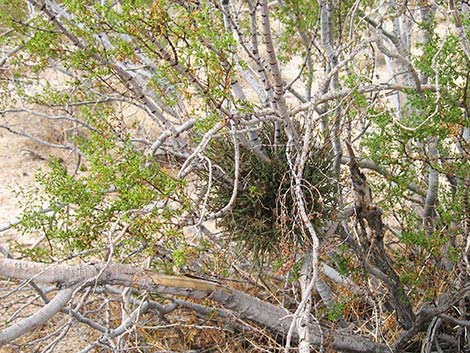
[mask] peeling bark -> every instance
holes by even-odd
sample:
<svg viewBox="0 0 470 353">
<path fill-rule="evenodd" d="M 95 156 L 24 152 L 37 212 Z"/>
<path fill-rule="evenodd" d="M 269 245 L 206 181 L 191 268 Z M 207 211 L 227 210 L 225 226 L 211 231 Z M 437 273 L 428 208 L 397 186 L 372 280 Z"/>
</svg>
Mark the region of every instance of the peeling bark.
<svg viewBox="0 0 470 353">
<path fill-rule="evenodd" d="M 397 273 L 392 266 L 392 261 L 387 254 L 384 245 L 385 226 L 382 219 L 382 210 L 373 204 L 371 191 L 365 175 L 361 172 L 357 163 L 351 146 L 347 144 L 350 156 L 350 161 L 349 165 L 353 187 L 356 211 L 360 227 L 359 234 L 360 249 L 356 249 L 358 254 L 363 262 L 370 262 L 375 268 L 366 265 L 367 270 L 381 280 L 389 291 L 388 299 L 391 305 L 395 310 L 399 324 L 404 328 L 408 329 L 412 327 L 415 320 L 415 316 L 412 309 L 410 302 L 405 293 Z"/>
</svg>

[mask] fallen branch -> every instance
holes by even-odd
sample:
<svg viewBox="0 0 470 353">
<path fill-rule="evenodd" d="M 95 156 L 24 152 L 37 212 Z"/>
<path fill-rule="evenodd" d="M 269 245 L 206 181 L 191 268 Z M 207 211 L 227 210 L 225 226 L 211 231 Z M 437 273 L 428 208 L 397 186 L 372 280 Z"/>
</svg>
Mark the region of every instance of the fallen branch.
<svg viewBox="0 0 470 353">
<path fill-rule="evenodd" d="M 59 283 L 62 287 L 87 286 L 100 286 L 108 284 L 120 285 L 162 294 L 184 296 L 191 298 L 207 298 L 217 303 L 226 309 L 232 310 L 236 316 L 242 320 L 250 320 L 281 334 L 286 335 L 293 319 L 292 313 L 286 310 L 237 290 L 233 290 L 218 283 L 204 280 L 184 277 L 162 275 L 130 265 L 114 264 L 72 265 L 56 264 L 52 265 L 11 259 L 0 259 L 0 276 L 14 279 L 25 280 L 32 279 L 36 282 L 43 283 Z M 323 335 L 331 340 L 333 349 L 341 352 L 354 353 L 384 353 L 390 351 L 385 345 L 373 342 L 361 336 L 346 335 L 323 329 Z M 54 303 L 46 305 L 49 316 L 40 320 L 43 324 L 54 314 L 63 308 L 74 292 L 70 288 L 62 291 L 53 299 Z M 318 326 L 312 325 L 310 329 L 310 342 L 312 346 L 319 347 L 322 343 Z M 24 331 L 14 336 L 6 336 L 5 332 L 12 332 L 13 326 L 0 333 L 3 345 L 29 331 Z M 294 333 L 294 340 L 299 339 Z M 48 309 L 54 305 L 54 310 Z"/>
<path fill-rule="evenodd" d="M 45 324 L 58 312 L 64 308 L 64 307 L 72 297 L 76 287 L 72 287 L 59 291 L 58 293 L 49 303 L 32 315 L 11 326 L 0 332 L 0 347 Z"/>
</svg>

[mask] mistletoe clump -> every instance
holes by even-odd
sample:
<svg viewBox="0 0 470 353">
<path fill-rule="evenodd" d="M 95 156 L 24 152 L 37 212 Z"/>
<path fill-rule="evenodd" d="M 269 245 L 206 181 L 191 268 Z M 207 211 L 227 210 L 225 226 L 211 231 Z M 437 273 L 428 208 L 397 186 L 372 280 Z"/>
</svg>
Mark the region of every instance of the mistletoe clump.
<svg viewBox="0 0 470 353">
<path fill-rule="evenodd" d="M 294 181 L 286 151 L 286 137 L 281 135 L 278 139 L 277 144 L 273 143 L 273 128 L 264 127 L 260 137 L 265 151 L 269 157 L 270 162 L 263 161 L 241 145 L 240 152 L 239 186 L 236 199 L 230 210 L 218 219 L 218 224 L 228 236 L 228 240 L 233 241 L 248 250 L 257 258 L 280 253 L 282 249 L 309 244 L 309 237 L 301 229 L 301 221 L 297 214 L 297 206 L 294 191 Z M 302 181 L 302 187 L 306 197 L 304 201 L 306 210 L 313 225 L 318 229 L 330 213 L 336 198 L 336 191 L 332 182 L 331 153 L 325 149 L 313 147 L 305 165 Z M 214 139 L 208 150 L 211 160 L 224 170 L 227 175 L 234 178 L 234 149 L 230 138 Z M 212 196 L 209 200 L 209 207 L 214 211 L 221 209 L 230 201 L 234 184 L 218 181 L 213 187 Z"/>
</svg>

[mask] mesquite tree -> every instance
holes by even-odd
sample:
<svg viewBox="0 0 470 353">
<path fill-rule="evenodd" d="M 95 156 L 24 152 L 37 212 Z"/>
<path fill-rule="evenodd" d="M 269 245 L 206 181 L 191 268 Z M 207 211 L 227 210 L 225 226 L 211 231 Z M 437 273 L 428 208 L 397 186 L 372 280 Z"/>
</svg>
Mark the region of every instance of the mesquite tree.
<svg viewBox="0 0 470 353">
<path fill-rule="evenodd" d="M 38 234 L 44 239 L 35 247 L 1 245 L 0 274 L 3 284 L 0 344 L 43 352 L 56 351 L 80 329 L 84 339 L 77 351 L 140 351 L 200 349 L 227 351 L 268 351 L 415 352 L 462 352 L 470 350 L 469 320 L 470 178 L 470 125 L 469 110 L 470 12 L 466 2 L 375 2 L 316 0 L 101 0 L 1 0 L 1 128 L 51 147 L 70 151 L 66 158 L 51 158 L 48 169 L 36 177 L 44 192 L 30 195 L 20 220 L 0 228 Z M 21 112 L 65 131 L 60 141 L 53 141 L 32 126 L 18 127 L 15 120 Z"/>
</svg>

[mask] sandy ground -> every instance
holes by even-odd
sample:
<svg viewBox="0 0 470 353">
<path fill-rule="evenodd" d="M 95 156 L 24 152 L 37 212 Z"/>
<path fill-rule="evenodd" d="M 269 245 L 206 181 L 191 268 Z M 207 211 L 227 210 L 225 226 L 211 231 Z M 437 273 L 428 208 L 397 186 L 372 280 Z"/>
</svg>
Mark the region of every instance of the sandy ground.
<svg viewBox="0 0 470 353">
<path fill-rule="evenodd" d="M 28 139 L 0 129 L 0 165 L 2 166 L 0 170 L 0 230 L 9 223 L 16 220 L 21 213 L 20 201 L 25 199 L 17 193 L 24 188 L 32 189 L 36 193 L 40 191 L 35 182 L 35 175 L 38 170 L 47 168 L 49 155 L 54 152 L 47 148 L 32 142 Z M 0 284 L 0 295 L 2 296 L 2 309 L 0 315 L 0 319 L 6 320 L 19 308 L 15 305 L 4 305 L 7 301 L 12 300 L 19 303 L 25 300 L 24 297 L 33 294 L 29 291 L 12 296 L 3 297 L 13 287 L 4 282 Z M 13 227 L 0 233 L 0 245 L 10 250 L 15 241 L 30 245 L 34 244 L 38 238 L 39 234 L 33 234 L 21 235 Z M 20 116 L 17 122 L 15 122 L 15 128 L 23 128 L 32 120 L 27 116 Z M 7 346 L 0 349 L 0 353 L 28 352 L 28 349 L 22 350 Z M 72 352 L 76 349 L 70 350 L 63 347 L 57 350 L 59 352 Z M 31 313 L 36 309 L 32 307 L 25 310 Z M 27 315 L 27 312 L 23 312 L 22 315 Z M 42 332 L 42 328 L 38 332 Z"/>
<path fill-rule="evenodd" d="M 52 156 L 58 157 L 73 163 L 74 158 L 69 151 L 59 150 L 48 147 L 0 128 L 0 230 L 5 229 L 9 223 L 16 221 L 21 214 L 22 204 L 29 199 L 23 194 L 22 190 L 38 195 L 43 194 L 35 179 L 38 170 L 47 170 L 49 161 Z M 30 114 L 18 113 L 0 117 L 0 124 L 6 124 L 16 131 L 34 132 L 38 136 L 50 142 L 60 143 L 63 126 L 53 126 L 48 124 L 40 123 L 39 119 Z M 28 287 L 17 293 L 10 293 L 11 289 L 15 288 L 17 284 L 4 281 L 0 283 L 0 320 L 7 320 L 18 310 L 34 296 L 34 292 Z M 40 239 L 41 235 L 36 233 L 21 234 L 14 227 L 0 232 L 0 246 L 12 251 L 16 242 L 32 247 Z M 75 352 L 87 344 L 81 338 L 81 332 L 76 332 L 77 328 L 89 334 L 86 329 L 78 324 L 64 342 L 60 342 L 55 352 L 70 353 Z M 44 332 L 52 327 L 51 323 L 27 335 L 25 339 L 38 338 L 42 336 Z M 0 348 L 0 353 L 7 353 L 30 352 L 31 348 L 20 349 L 10 346 Z M 39 308 L 34 305 L 25 307 L 23 311 L 19 312 L 21 318 L 31 314 Z M 66 319 L 63 315 L 59 315 L 51 321 L 62 322 Z"/>
<path fill-rule="evenodd" d="M 2 166 L 0 170 L 0 228 L 10 222 L 15 221 L 21 213 L 19 202 L 23 198 L 18 195 L 22 188 L 29 187 L 34 188 L 36 172 L 42 168 L 46 168 L 48 155 L 46 150 L 35 144 L 26 138 L 16 135 L 4 130 L 0 130 L 0 165 Z M 8 242 L 17 238 L 18 234 L 13 228 L 0 233 L 0 244 L 5 247 L 8 247 Z M 22 241 L 28 241 L 28 237 L 22 237 Z M 37 185 L 35 189 L 38 190 Z"/>
</svg>

